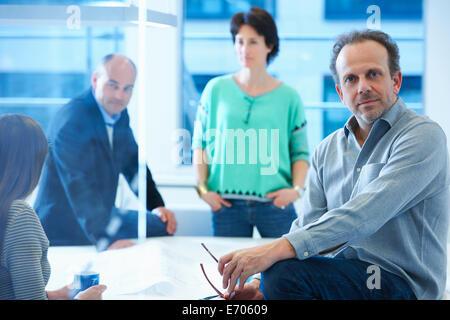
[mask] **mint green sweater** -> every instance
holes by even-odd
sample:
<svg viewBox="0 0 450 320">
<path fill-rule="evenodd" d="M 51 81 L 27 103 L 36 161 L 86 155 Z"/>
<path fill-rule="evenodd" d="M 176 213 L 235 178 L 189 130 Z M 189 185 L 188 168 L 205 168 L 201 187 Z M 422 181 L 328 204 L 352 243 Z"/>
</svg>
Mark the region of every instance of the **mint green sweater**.
<svg viewBox="0 0 450 320">
<path fill-rule="evenodd" d="M 267 193 L 292 186 L 291 163 L 298 161 L 309 161 L 309 154 L 307 141 L 305 116 L 301 100 L 296 90 L 283 83 L 273 90 L 255 97 L 250 96 L 241 89 L 230 74 L 211 79 L 203 91 L 195 122 L 192 148 L 206 150 L 209 167 L 208 188 L 225 196 L 230 195 L 264 197 Z"/>
</svg>

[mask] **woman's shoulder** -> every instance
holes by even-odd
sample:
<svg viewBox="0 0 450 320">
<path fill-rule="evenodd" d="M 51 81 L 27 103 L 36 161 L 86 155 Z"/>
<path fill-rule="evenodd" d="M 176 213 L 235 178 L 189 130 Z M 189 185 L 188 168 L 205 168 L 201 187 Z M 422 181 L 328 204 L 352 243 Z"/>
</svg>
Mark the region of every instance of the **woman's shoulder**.
<svg viewBox="0 0 450 320">
<path fill-rule="evenodd" d="M 205 87 L 205 89 L 210 89 L 210 90 L 214 88 L 221 87 L 225 86 L 232 85 L 234 80 L 233 79 L 233 75 L 231 74 L 226 74 L 224 75 L 216 76 L 208 81 Z"/>
<path fill-rule="evenodd" d="M 209 101 L 209 104 L 214 105 L 214 101 L 219 98 L 222 94 L 226 92 L 229 94 L 235 91 L 235 85 L 231 74 L 227 74 L 219 76 L 213 78 L 208 81 L 202 92 L 202 98 L 203 102 Z"/>
<path fill-rule="evenodd" d="M 292 86 L 291 85 L 284 82 L 281 82 L 281 83 L 278 89 L 279 89 L 278 92 L 282 94 L 288 95 L 294 97 L 292 98 L 300 99 L 300 95 L 297 89 Z"/>
<path fill-rule="evenodd" d="M 8 215 L 7 229 L 14 231 L 15 230 L 20 230 L 37 227 L 40 229 L 42 228 L 38 216 L 34 210 L 26 201 L 22 200 L 15 200 L 11 205 Z"/>
<path fill-rule="evenodd" d="M 34 249 L 38 252 L 43 249 L 48 248 L 49 243 L 41 224 L 39 218 L 33 208 L 24 200 L 15 200 L 12 204 L 8 213 L 8 219 L 7 221 L 3 249 L 5 254 L 9 254 L 17 249 L 25 246 L 31 250 Z"/>
<path fill-rule="evenodd" d="M 295 109 L 303 106 L 302 100 L 300 95 L 297 89 L 296 89 L 292 86 L 285 83 L 286 82 L 281 82 L 281 83 L 276 89 L 272 91 L 270 98 L 279 103 L 290 107 Z"/>
<path fill-rule="evenodd" d="M 23 213 L 35 213 L 33 209 L 30 205 L 29 203 L 24 200 L 16 200 L 12 202 L 9 212 L 14 215 L 14 214 Z"/>
</svg>

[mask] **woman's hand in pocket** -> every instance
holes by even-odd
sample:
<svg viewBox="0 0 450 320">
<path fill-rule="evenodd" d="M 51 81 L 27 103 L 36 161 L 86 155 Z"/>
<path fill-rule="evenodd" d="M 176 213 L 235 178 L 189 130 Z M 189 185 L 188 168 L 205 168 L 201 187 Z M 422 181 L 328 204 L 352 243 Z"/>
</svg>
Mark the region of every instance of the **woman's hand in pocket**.
<svg viewBox="0 0 450 320">
<path fill-rule="evenodd" d="M 268 198 L 272 198 L 273 200 L 273 204 L 277 207 L 282 208 L 287 206 L 298 199 L 299 195 L 297 191 L 293 188 L 284 188 L 273 192 L 267 193 L 265 197 Z"/>
<path fill-rule="evenodd" d="M 201 197 L 211 208 L 214 212 L 215 211 L 219 210 L 224 204 L 227 207 L 232 207 L 231 203 L 225 200 L 217 193 L 212 191 L 209 191 Z"/>
</svg>

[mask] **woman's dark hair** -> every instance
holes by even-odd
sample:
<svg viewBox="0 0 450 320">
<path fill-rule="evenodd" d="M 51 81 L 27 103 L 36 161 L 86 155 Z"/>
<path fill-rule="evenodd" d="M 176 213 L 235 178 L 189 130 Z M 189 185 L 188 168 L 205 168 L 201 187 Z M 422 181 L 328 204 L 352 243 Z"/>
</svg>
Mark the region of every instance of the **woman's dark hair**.
<svg viewBox="0 0 450 320">
<path fill-rule="evenodd" d="M 3 247 L 3 242 L 9 210 L 13 201 L 18 200 L 22 200 L 31 194 L 38 184 L 41 172 L 48 150 L 48 143 L 45 135 L 39 124 L 34 120 L 28 116 L 17 114 L 6 114 L 0 116 L 0 251 Z"/>
<path fill-rule="evenodd" d="M 388 34 L 380 31 L 367 29 L 369 30 L 357 31 L 353 31 L 349 33 L 343 34 L 338 37 L 333 47 L 330 68 L 331 71 L 336 84 L 339 85 L 339 79 L 336 68 L 336 61 L 339 54 L 342 49 L 345 45 L 350 44 L 360 43 L 368 40 L 372 40 L 377 42 L 384 46 L 388 52 L 388 56 L 389 66 L 391 77 L 393 77 L 397 71 L 400 71 L 399 60 L 399 50 L 397 45 Z"/>
<path fill-rule="evenodd" d="M 277 28 L 274 20 L 270 14 L 266 11 L 258 7 L 254 6 L 247 12 L 242 12 L 234 14 L 231 19 L 230 26 L 230 31 L 232 35 L 233 43 L 235 42 L 235 38 L 240 29 L 242 25 L 248 25 L 255 29 L 259 35 L 264 36 L 265 42 L 267 47 L 272 47 L 271 52 L 267 56 L 266 60 L 268 64 L 275 58 L 279 51 L 279 40 L 277 32 Z"/>
</svg>

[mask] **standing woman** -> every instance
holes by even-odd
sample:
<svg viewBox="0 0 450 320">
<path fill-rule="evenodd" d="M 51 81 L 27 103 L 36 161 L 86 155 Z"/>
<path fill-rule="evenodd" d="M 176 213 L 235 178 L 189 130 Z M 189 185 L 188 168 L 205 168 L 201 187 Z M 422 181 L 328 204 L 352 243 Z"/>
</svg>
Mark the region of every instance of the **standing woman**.
<svg viewBox="0 0 450 320">
<path fill-rule="evenodd" d="M 254 6 L 248 13 L 236 13 L 232 18 L 230 28 L 236 53 L 241 68 L 237 73 L 220 76 L 210 80 L 203 91 L 194 128 L 193 145 L 198 195 L 212 208 L 214 236 L 228 236 L 251 237 L 255 225 L 262 237 L 279 237 L 289 231 L 292 222 L 298 216 L 292 203 L 302 195 L 309 159 L 304 110 L 298 92 L 267 73 L 267 66 L 278 53 L 279 43 L 275 22 L 269 13 Z"/>
<path fill-rule="evenodd" d="M 44 291 L 50 275 L 50 267 L 47 257 L 49 243 L 36 212 L 23 200 L 29 196 L 38 184 L 42 167 L 48 151 L 48 143 L 44 133 L 38 123 L 27 116 L 16 114 L 8 114 L 0 116 L 0 300 L 9 299 L 19 300 L 40 299 L 70 299 L 70 285 L 55 291 Z M 98 299 L 106 287 L 102 285 L 97 285 L 79 293 L 75 298 L 79 299 Z"/>
</svg>

